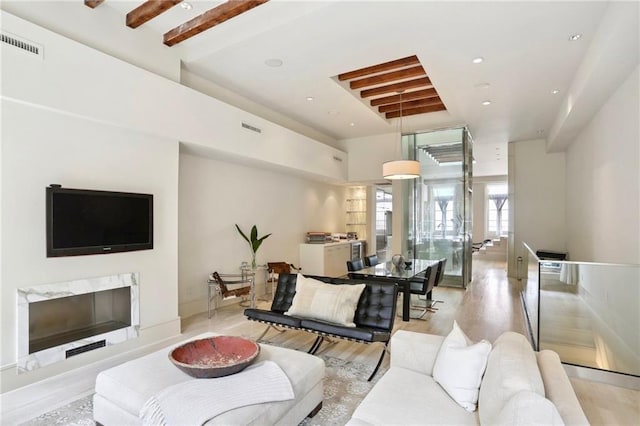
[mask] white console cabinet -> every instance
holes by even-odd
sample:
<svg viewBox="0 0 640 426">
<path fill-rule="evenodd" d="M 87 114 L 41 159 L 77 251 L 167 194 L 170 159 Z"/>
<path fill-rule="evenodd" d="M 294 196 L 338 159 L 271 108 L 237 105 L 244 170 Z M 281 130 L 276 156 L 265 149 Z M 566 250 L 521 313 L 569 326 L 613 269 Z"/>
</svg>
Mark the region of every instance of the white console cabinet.
<svg viewBox="0 0 640 426">
<path fill-rule="evenodd" d="M 338 277 L 347 274 L 347 269 L 346 262 L 351 259 L 351 242 L 335 242 L 337 243 L 315 244 L 300 244 L 300 265 L 302 269 L 302 273 L 306 275 L 314 275 L 334 277 Z"/>
</svg>

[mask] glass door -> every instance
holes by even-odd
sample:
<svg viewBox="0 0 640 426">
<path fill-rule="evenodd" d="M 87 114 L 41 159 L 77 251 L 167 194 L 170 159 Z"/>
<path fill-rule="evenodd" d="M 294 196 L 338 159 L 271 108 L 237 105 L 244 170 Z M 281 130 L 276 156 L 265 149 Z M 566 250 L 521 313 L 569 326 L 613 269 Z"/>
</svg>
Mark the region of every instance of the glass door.
<svg viewBox="0 0 640 426">
<path fill-rule="evenodd" d="M 405 136 L 404 142 L 417 160 L 421 162 L 421 177 L 410 183 L 409 198 L 406 223 L 411 257 L 434 260 L 446 259 L 444 284 L 465 287 L 471 278 L 471 230 L 472 218 L 471 191 L 472 163 L 471 138 L 466 128 L 457 128 Z"/>
</svg>

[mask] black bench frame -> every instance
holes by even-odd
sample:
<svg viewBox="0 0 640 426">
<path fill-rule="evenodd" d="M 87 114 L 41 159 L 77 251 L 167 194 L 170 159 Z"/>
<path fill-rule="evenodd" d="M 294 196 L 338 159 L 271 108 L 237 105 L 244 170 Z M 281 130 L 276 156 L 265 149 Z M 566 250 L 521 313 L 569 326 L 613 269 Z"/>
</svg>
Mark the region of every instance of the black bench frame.
<svg viewBox="0 0 640 426">
<path fill-rule="evenodd" d="M 280 274 L 272 305 L 270 310 L 258 309 L 245 309 L 244 314 L 250 320 L 270 325 L 259 339 L 263 337 L 271 326 L 275 326 L 306 331 L 318 335 L 308 352 L 314 355 L 318 350 L 327 336 L 366 344 L 378 342 L 383 343 L 384 347 L 377 364 L 368 380 L 370 382 L 377 372 L 384 358 L 392 332 L 396 311 L 396 303 L 398 288 L 396 284 L 384 281 L 348 279 L 314 276 L 307 276 L 329 284 L 355 284 L 364 283 L 366 286 L 358 302 L 354 318 L 355 327 L 348 327 L 324 321 L 285 315 L 292 303 L 295 292 L 297 274 Z"/>
</svg>

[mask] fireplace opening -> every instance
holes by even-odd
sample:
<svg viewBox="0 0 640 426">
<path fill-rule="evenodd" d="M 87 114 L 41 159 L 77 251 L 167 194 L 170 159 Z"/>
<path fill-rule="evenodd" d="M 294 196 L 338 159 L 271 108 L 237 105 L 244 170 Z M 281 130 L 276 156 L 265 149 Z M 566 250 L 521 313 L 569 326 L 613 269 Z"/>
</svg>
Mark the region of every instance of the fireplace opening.
<svg viewBox="0 0 640 426">
<path fill-rule="evenodd" d="M 60 345 L 93 336 L 131 326 L 131 287 L 122 287 L 113 289 L 29 303 L 29 354 Z"/>
</svg>

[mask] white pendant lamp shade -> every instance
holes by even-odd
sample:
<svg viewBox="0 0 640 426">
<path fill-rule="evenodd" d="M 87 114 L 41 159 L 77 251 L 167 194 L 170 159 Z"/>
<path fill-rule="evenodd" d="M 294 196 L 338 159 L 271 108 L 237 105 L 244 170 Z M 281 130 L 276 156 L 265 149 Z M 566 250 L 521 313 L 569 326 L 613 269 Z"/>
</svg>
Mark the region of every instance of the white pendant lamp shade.
<svg viewBox="0 0 640 426">
<path fill-rule="evenodd" d="M 383 177 L 390 180 L 401 179 L 412 179 L 420 177 L 420 164 L 418 161 L 410 160 L 397 160 L 395 161 L 390 161 L 383 163 Z"/>
</svg>

